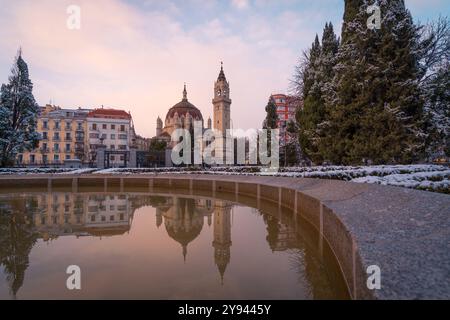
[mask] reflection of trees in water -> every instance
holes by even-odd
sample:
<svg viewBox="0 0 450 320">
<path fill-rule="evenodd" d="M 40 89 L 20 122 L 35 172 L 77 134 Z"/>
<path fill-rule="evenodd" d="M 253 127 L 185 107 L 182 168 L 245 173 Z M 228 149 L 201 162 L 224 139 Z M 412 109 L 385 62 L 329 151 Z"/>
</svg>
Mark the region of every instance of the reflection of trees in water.
<svg viewBox="0 0 450 320">
<path fill-rule="evenodd" d="M 309 289 L 312 298 L 322 300 L 335 299 L 339 297 L 339 293 L 334 290 L 328 277 L 327 271 L 323 263 L 318 259 L 317 255 L 310 251 L 313 250 L 317 250 L 306 245 L 304 249 L 299 249 L 289 250 L 289 261 L 291 268 L 298 274 L 298 282 L 302 284 Z"/>
<path fill-rule="evenodd" d="M 25 200 L 21 199 L 9 201 L 8 204 L 0 203 L 0 265 L 4 266 L 4 270 L 10 289 L 11 295 L 15 298 L 18 291 L 24 283 L 25 272 L 29 265 L 29 255 L 38 238 L 38 234 L 34 232 L 32 226 L 29 222 L 29 214 L 37 210 L 37 203 L 35 199 L 30 198 Z"/>
<path fill-rule="evenodd" d="M 293 218 L 292 212 L 281 212 L 281 221 L 279 218 L 267 213 L 260 212 L 266 225 L 267 234 L 266 239 L 268 244 L 272 251 L 284 251 L 288 253 L 290 267 L 297 275 L 298 282 L 303 287 L 308 289 L 310 296 L 314 299 L 333 299 L 345 297 L 345 293 L 335 290 L 336 286 L 330 274 L 325 262 L 319 252 L 317 232 L 311 226 L 298 222 L 296 228 L 296 223 Z"/>
</svg>

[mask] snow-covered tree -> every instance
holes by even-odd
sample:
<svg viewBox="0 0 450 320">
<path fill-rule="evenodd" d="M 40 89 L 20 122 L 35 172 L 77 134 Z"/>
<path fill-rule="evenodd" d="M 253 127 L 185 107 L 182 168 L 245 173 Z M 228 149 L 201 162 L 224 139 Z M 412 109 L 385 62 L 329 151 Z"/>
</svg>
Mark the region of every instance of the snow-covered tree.
<svg viewBox="0 0 450 320">
<path fill-rule="evenodd" d="M 39 139 L 39 135 L 36 131 L 37 118 L 39 110 L 32 93 L 33 85 L 29 77 L 28 67 L 22 56 L 20 49 L 13 65 L 7 84 L 2 85 L 0 91 L 0 166 L 4 167 L 12 165 L 17 154 L 27 150 L 31 150 L 37 147 Z"/>
<path fill-rule="evenodd" d="M 329 100 L 328 96 L 334 96 L 334 91 L 331 85 L 334 73 L 333 68 L 336 62 L 336 55 L 339 45 L 339 41 L 335 35 L 332 23 L 326 23 L 323 33 L 321 44 L 317 35 L 306 58 L 301 76 L 303 77 L 302 95 L 304 103 L 302 108 L 299 108 L 296 117 L 299 127 L 299 141 L 306 156 L 317 163 L 322 162 L 323 158 L 321 153 L 322 145 L 322 137 L 326 134 L 322 129 L 323 123 L 327 121 L 329 111 L 326 108 L 326 101 Z"/>
<path fill-rule="evenodd" d="M 414 49 L 418 47 L 418 33 L 411 16 L 405 5 L 403 0 L 380 0 L 376 2 L 380 6 L 382 19 L 380 30 L 367 28 L 367 8 L 374 2 L 365 0 L 346 0 L 342 40 L 337 57 L 337 63 L 334 69 L 335 75 L 333 86 L 336 90 L 336 97 L 330 100 L 330 118 L 326 128 L 327 134 L 324 145 L 325 159 L 335 163 L 354 164 L 367 162 L 376 163 L 401 163 L 414 161 L 419 159 L 424 148 L 424 134 L 422 130 L 422 102 L 418 80 L 420 76 L 419 58 Z"/>
</svg>

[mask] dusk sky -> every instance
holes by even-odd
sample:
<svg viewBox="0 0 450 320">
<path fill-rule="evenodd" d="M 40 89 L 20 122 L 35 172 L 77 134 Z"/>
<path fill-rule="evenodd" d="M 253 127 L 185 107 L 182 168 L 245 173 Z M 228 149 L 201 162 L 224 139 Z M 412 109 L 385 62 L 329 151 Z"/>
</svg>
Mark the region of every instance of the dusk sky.
<svg viewBox="0 0 450 320">
<path fill-rule="evenodd" d="M 28 62 L 36 100 L 41 105 L 51 102 L 65 108 L 85 107 L 90 108 L 104 106 L 124 109 L 131 112 L 138 133 L 147 137 L 154 136 L 156 119 L 158 114 L 163 120 L 168 109 L 182 98 L 183 82 L 187 83 L 189 100 L 200 109 L 205 120 L 212 114 L 213 83 L 217 78 L 222 60 L 231 88 L 233 128 L 260 128 L 264 115 L 264 108 L 271 93 L 286 93 L 296 64 L 302 51 L 310 45 L 316 33 L 321 33 L 325 22 L 331 21 L 340 33 L 344 0 L 223 0 L 193 0 L 173 1 L 151 0 L 69 0 L 0 0 L 0 83 L 6 83 L 17 48 L 22 47 L 24 59 Z M 449 0 L 406 0 L 415 20 L 425 21 L 450 14 Z M 70 30 L 65 26 L 68 15 L 65 11 L 69 5 L 78 5 L 81 9 L 81 30 Z"/>
</svg>

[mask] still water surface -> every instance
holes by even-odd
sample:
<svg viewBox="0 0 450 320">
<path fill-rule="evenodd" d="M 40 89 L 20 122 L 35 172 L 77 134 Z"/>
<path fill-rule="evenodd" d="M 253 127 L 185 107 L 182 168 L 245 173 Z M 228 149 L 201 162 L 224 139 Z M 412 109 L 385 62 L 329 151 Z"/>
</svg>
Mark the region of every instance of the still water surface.
<svg viewBox="0 0 450 320">
<path fill-rule="evenodd" d="M 285 210 L 275 213 L 268 213 L 224 200 L 172 194 L 54 192 L 50 193 L 17 193 L 0 195 L 0 299 L 72 299 L 76 298 L 93 299 L 312 299 L 348 298 L 341 277 L 327 251 L 319 248 L 317 235 L 306 224 L 295 220 L 293 214 Z M 68 265 L 78 265 L 81 269 L 81 290 L 68 290 L 66 286 Z"/>
</svg>

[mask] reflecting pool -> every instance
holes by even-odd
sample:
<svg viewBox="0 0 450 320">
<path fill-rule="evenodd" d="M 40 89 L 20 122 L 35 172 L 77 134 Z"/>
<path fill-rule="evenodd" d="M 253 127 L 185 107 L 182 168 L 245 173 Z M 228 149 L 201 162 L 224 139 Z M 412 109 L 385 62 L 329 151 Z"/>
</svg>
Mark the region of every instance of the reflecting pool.
<svg viewBox="0 0 450 320">
<path fill-rule="evenodd" d="M 0 194 L 0 299 L 243 299 L 314 299 L 349 298 L 338 268 L 330 252 L 309 225 L 295 217 L 289 210 L 273 205 L 274 209 L 258 210 L 250 207 L 216 197 L 180 195 L 170 193 L 96 192 L 77 193 L 60 191 L 56 192 L 27 192 Z M 68 290 L 66 283 L 69 276 L 66 272 L 69 265 L 78 265 L 81 271 L 81 290 Z"/>
</svg>

